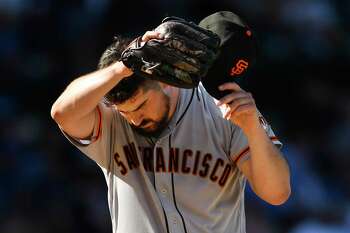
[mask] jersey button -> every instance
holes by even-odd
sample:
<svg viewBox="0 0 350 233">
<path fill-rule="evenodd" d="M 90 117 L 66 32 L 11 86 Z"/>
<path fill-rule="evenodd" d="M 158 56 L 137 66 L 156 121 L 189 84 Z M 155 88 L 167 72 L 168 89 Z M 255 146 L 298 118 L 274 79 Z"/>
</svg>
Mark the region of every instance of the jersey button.
<svg viewBox="0 0 350 233">
<path fill-rule="evenodd" d="M 167 191 L 164 187 L 162 190 L 161 188 L 161 193 L 164 194 L 168 193 L 167 192 Z"/>
</svg>

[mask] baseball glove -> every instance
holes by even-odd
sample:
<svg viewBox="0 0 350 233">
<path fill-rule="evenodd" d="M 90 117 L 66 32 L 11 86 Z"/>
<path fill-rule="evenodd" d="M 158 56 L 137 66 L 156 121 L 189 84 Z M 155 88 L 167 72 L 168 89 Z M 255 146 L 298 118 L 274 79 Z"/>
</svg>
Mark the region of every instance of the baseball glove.
<svg viewBox="0 0 350 233">
<path fill-rule="evenodd" d="M 136 74 L 182 88 L 192 88 L 198 85 L 202 77 L 206 74 L 216 58 L 219 50 L 220 38 L 214 33 L 208 30 L 204 29 L 193 23 L 177 17 L 168 17 L 154 30 L 163 34 L 164 39 L 160 40 L 156 39 L 152 39 L 144 43 L 141 43 L 141 37 L 136 38 L 122 53 L 121 58 L 124 64 Z"/>
</svg>

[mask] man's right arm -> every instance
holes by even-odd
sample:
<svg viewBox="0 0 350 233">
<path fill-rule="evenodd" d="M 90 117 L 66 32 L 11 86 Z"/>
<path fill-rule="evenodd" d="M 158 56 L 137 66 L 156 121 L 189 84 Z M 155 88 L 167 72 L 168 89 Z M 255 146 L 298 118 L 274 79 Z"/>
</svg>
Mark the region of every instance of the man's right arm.
<svg viewBox="0 0 350 233">
<path fill-rule="evenodd" d="M 62 129 L 68 134 L 73 137 L 83 139 L 88 137 L 92 134 L 95 122 L 95 113 L 97 110 L 97 106 L 101 99 L 115 86 L 124 78 L 131 75 L 132 71 L 126 67 L 122 62 L 117 62 L 103 69 L 78 78 L 71 82 L 65 90 L 54 103 L 51 109 L 51 116 Z"/>
</svg>

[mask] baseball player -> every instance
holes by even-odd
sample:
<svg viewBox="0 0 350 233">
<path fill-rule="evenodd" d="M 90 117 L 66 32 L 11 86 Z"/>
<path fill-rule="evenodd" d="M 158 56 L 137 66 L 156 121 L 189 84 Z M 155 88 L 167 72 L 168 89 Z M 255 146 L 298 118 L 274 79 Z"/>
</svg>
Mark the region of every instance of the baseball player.
<svg viewBox="0 0 350 233">
<path fill-rule="evenodd" d="M 126 66 L 120 59 L 131 40 L 119 38 L 107 49 L 100 59 L 99 70 L 76 79 L 69 85 L 52 106 L 51 114 L 68 140 L 90 158 L 96 162 L 103 172 L 108 186 L 108 201 L 114 233 L 202 233 L 206 232 L 231 233 L 245 233 L 244 190 L 247 179 L 256 194 L 271 205 L 279 205 L 285 202 L 290 194 L 289 171 L 288 166 L 277 146 L 282 145 L 257 109 L 252 95 L 240 88 L 238 84 L 231 82 L 221 84 L 218 89 L 229 93 L 219 100 L 212 97 L 201 84 L 197 88 L 188 89 L 180 88 L 152 79 L 141 77 Z M 156 31 L 148 31 L 140 39 L 142 44 L 152 40 L 164 40 L 164 34 Z"/>
</svg>

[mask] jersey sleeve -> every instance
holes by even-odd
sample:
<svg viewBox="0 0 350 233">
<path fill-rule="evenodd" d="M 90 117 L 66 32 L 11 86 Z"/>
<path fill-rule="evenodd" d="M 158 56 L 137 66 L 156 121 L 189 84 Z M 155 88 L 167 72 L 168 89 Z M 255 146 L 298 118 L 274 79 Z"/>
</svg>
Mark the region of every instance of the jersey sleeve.
<svg viewBox="0 0 350 233">
<path fill-rule="evenodd" d="M 248 140 L 242 129 L 237 126 L 233 125 L 232 130 L 232 135 L 230 145 L 230 153 L 232 161 L 236 164 L 240 163 L 248 159 L 249 159 L 250 155 Z M 270 125 L 265 119 L 259 111 L 258 115 L 260 123 L 271 140 L 279 149 L 282 147 L 282 144 L 276 136 Z"/>
<path fill-rule="evenodd" d="M 97 110 L 95 113 L 95 122 L 93 132 L 90 137 L 85 139 L 81 139 L 75 138 L 69 135 L 60 128 L 65 137 L 75 146 L 82 152 L 91 159 L 95 161 L 98 165 L 104 168 L 107 168 L 110 162 L 111 144 L 111 132 L 113 117 L 113 110 L 102 103 L 98 103 Z"/>
</svg>

